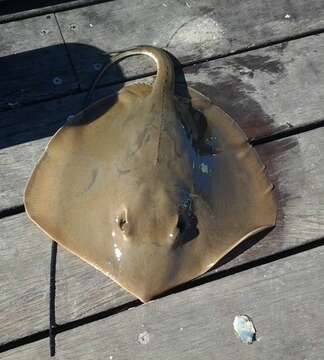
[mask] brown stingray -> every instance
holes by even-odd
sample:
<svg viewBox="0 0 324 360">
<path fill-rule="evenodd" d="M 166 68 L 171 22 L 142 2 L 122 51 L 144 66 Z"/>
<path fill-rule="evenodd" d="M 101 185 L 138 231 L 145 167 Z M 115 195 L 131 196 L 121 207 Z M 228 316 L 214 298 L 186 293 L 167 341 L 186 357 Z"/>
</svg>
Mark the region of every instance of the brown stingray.
<svg viewBox="0 0 324 360">
<path fill-rule="evenodd" d="M 195 278 L 208 270 L 227 253 L 250 235 L 275 225 L 276 207 L 272 191 L 272 186 L 265 176 L 264 169 L 255 151 L 247 142 L 247 138 L 232 118 L 197 91 L 188 88 L 188 97 L 175 96 L 174 65 L 164 50 L 151 47 L 140 47 L 119 55 L 116 60 L 138 54 L 144 54 L 153 58 L 157 65 L 157 75 L 153 85 L 136 84 L 124 87 L 117 95 L 105 98 L 88 107 L 55 134 L 33 172 L 25 192 L 25 207 L 30 218 L 55 241 L 110 277 L 123 287 L 143 301 L 147 301 L 153 297 L 179 284 Z"/>
</svg>

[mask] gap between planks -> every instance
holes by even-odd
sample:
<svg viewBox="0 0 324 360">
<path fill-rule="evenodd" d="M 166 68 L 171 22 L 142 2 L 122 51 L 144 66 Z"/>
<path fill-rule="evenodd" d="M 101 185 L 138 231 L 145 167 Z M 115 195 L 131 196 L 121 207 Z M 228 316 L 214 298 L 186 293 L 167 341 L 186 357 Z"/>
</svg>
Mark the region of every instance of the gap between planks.
<svg viewBox="0 0 324 360">
<path fill-rule="evenodd" d="M 131 7 L 135 9 L 137 22 L 142 24 L 144 29 L 129 36 L 127 28 L 129 24 L 128 8 L 129 3 L 124 1 L 93 5 L 79 9 L 66 11 L 55 14 L 63 38 L 68 48 L 69 57 L 73 59 L 74 69 L 78 70 L 82 88 L 88 88 L 86 83 L 92 79 L 94 75 L 92 68 L 93 62 L 99 59 L 105 59 L 112 50 L 111 46 L 117 38 L 122 45 L 131 47 L 144 42 L 155 43 L 162 48 L 169 33 L 176 30 L 177 35 L 168 49 L 185 64 L 194 64 L 253 49 L 281 42 L 285 39 L 293 39 L 319 33 L 324 30 L 319 0 L 313 0 L 306 9 L 302 0 L 297 0 L 293 7 L 282 0 L 276 0 L 272 5 L 272 10 L 270 14 L 267 5 L 261 2 L 256 8 L 252 0 L 239 4 L 240 8 L 233 12 L 228 12 L 228 4 L 220 0 L 216 1 L 206 0 L 188 6 L 184 3 L 175 3 L 168 1 L 154 1 L 151 10 L 144 4 L 151 4 L 143 0 L 135 0 Z M 208 26 L 215 22 L 211 29 L 202 33 L 199 40 L 194 38 L 177 39 L 178 35 L 178 28 L 185 24 L 186 31 L 194 31 L 198 19 L 208 22 Z M 70 31 L 69 26 L 72 22 L 80 23 L 80 27 L 90 24 L 85 23 L 88 12 L 97 21 L 96 25 L 92 30 L 92 34 L 87 34 L 86 27 L 74 34 Z M 52 92 L 45 94 L 38 91 L 28 98 L 17 96 L 22 106 L 31 102 L 35 104 L 44 100 L 44 95 L 48 100 L 55 97 Z M 152 26 L 152 19 L 153 7 L 155 11 L 154 16 L 158 16 L 161 29 L 151 38 L 151 31 L 144 30 Z M 255 15 L 251 24 L 239 21 L 243 14 L 250 14 L 251 12 Z M 137 78 L 145 76 L 138 66 L 134 66 Z M 171 18 L 172 28 L 160 19 Z M 217 37 L 218 24 L 221 24 L 222 36 Z M 68 93 L 77 93 L 72 82 Z M 194 25 L 190 21 L 182 23 L 189 16 L 193 19 Z M 108 15 L 112 16 L 111 22 L 105 23 Z M 210 31 L 216 36 L 211 42 Z M 120 13 L 121 19 L 116 18 L 116 11 Z M 107 25 L 114 27 L 107 32 Z M 291 14 L 289 19 L 285 18 L 286 13 Z M 106 42 L 102 43 L 102 38 L 107 38 Z M 19 46 L 14 52 L 20 52 Z M 237 26 L 233 26 L 234 23 L 242 24 Z M 120 34 L 120 27 L 124 29 Z M 105 55 L 101 49 L 106 51 Z M 178 21 L 177 13 L 180 17 Z M 273 27 L 272 31 L 268 30 Z"/>
<path fill-rule="evenodd" d="M 239 352 L 241 359 L 255 360 L 260 359 L 273 359 L 273 352 L 288 360 L 293 360 L 297 358 L 319 359 L 324 350 L 321 332 L 323 320 L 323 283 L 320 275 L 323 271 L 324 246 L 255 268 L 219 281 L 207 283 L 197 288 L 189 289 L 180 294 L 174 294 L 165 299 L 154 301 L 140 307 L 91 324 L 87 324 L 80 329 L 71 329 L 68 334 L 63 333 L 58 335 L 57 359 L 122 359 L 213 359 L 219 357 L 234 360 Z M 249 346 L 243 344 L 235 337 L 232 323 L 235 315 L 248 314 L 252 319 L 257 330 L 257 342 Z M 47 342 L 43 340 L 6 352 L 2 358 L 8 360 L 29 359 L 43 359 L 48 356 Z M 148 341 L 141 344 L 138 337 L 141 333 L 145 333 Z"/>
<path fill-rule="evenodd" d="M 221 107 L 235 119 L 240 120 L 240 124 L 244 130 L 254 128 L 253 132 L 249 134 L 250 138 L 263 137 L 283 129 L 315 122 L 323 118 L 324 108 L 324 91 L 323 87 L 324 75 L 324 48 L 323 35 L 286 43 L 251 52 L 187 67 L 177 71 L 177 81 L 181 83 L 186 80 L 192 86 L 206 95 L 216 104 Z M 48 101 L 37 105 L 29 105 L 23 108 L 9 111 L 2 113 L 0 147 L 4 148 L 34 140 L 51 135 L 64 123 L 64 119 L 69 115 L 80 111 L 82 104 L 82 99 L 86 92 L 75 95 L 70 95 L 57 100 Z M 119 90 L 119 85 L 101 87 L 97 94 L 106 96 Z M 7 208 L 14 205 L 6 200 Z M 152 78 L 144 78 L 144 82 L 152 81 Z M 308 97 L 308 102 L 303 101 Z M 61 111 L 52 110 L 56 108 Z"/>
<path fill-rule="evenodd" d="M 285 38 L 301 36 L 324 28 L 324 23 L 321 15 L 324 10 L 320 0 L 312 0 L 306 8 L 304 0 L 296 0 L 293 5 L 281 0 L 276 0 L 271 3 L 271 10 L 267 2 L 250 0 L 239 2 L 233 11 L 234 4 L 229 5 L 227 0 L 202 0 L 198 2 L 175 2 L 167 0 L 134 0 L 131 4 L 124 0 L 112 3 L 102 4 L 58 14 L 58 18 L 64 38 L 71 45 L 70 50 L 82 79 L 82 88 L 87 88 L 91 79 L 89 70 L 95 62 L 102 63 L 107 55 L 124 49 L 142 44 L 150 44 L 167 49 L 183 64 L 196 62 L 202 59 L 209 59 L 253 47 L 278 41 L 282 42 Z M 72 45 L 77 42 L 93 45 L 105 51 L 105 55 L 80 60 L 80 54 Z M 127 77 L 136 73 L 144 73 L 153 68 L 145 59 L 139 63 L 129 61 L 131 68 L 123 66 L 123 74 Z M 115 79 L 109 78 L 109 83 L 119 77 L 117 72 Z M 70 24 L 75 24 L 75 29 L 71 31 Z M 108 83 L 108 79 L 104 76 L 103 83 Z M 115 45 L 118 38 L 118 47 Z"/>
<path fill-rule="evenodd" d="M 310 131 L 315 130 L 319 128 L 324 127 L 324 119 L 312 122 L 311 124 L 297 126 L 290 129 L 286 129 L 281 131 L 275 132 L 274 134 L 262 137 L 262 136 L 256 138 L 252 138 L 249 142 L 252 146 L 254 146 L 265 144 L 278 140 L 288 138 L 288 137 L 304 133 Z M 0 219 L 11 216 L 26 212 L 25 211 L 24 203 L 13 207 L 0 210 Z"/>
<path fill-rule="evenodd" d="M 307 244 L 303 245 L 275 254 L 241 265 L 197 279 L 179 286 L 173 289 L 168 294 L 155 298 L 154 301 L 195 288 L 195 287 L 204 285 L 214 281 L 222 279 L 243 272 L 278 261 L 315 249 L 324 245 L 324 238 L 315 240 Z M 54 334 L 54 336 L 77 328 L 121 313 L 127 310 L 136 308 L 143 305 L 140 300 L 134 300 L 114 308 L 87 316 L 76 320 L 61 324 L 56 324 Z M 0 353 L 1 353 L 45 339 L 49 337 L 49 331 L 48 329 L 35 333 L 0 345 Z"/>
<path fill-rule="evenodd" d="M 58 28 L 62 40 L 63 46 L 64 44 L 65 51 L 67 55 L 68 60 L 74 76 L 77 80 L 78 88 L 74 90 L 74 93 L 81 93 L 80 80 L 76 70 L 73 62 L 71 57 L 71 53 L 68 50 L 66 42 L 63 35 L 57 18 L 56 13 L 53 13 L 54 18 Z"/>
<path fill-rule="evenodd" d="M 175 63 L 175 68 L 185 69 L 192 66 L 199 65 L 213 61 L 230 58 L 242 54 L 264 49 L 270 47 L 299 40 L 301 39 L 320 35 L 324 33 L 324 28 L 310 31 L 297 35 L 284 37 L 278 40 L 270 41 L 266 43 L 247 47 L 227 53 L 223 55 L 217 55 L 191 61 L 186 61 L 176 64 Z M 73 74 L 78 81 L 77 89 L 74 87 L 65 93 L 47 98 L 37 100 L 22 104 L 19 108 L 20 110 L 35 105 L 65 98 L 70 95 L 87 95 L 90 86 L 87 86 L 83 91 L 81 87 L 81 81 L 72 58 L 58 21 L 55 13 L 53 13 L 62 39 Z M 143 73 L 107 83 L 98 84 L 96 88 L 98 90 L 117 85 L 123 84 L 147 78 L 156 75 L 156 71 L 148 71 L 150 72 Z M 132 48 L 125 48 L 117 52 L 109 53 L 106 55 L 116 55 Z M 16 108 L 7 109 L 9 108 L 0 108 L 0 113 L 3 112 L 14 111 Z"/>
</svg>

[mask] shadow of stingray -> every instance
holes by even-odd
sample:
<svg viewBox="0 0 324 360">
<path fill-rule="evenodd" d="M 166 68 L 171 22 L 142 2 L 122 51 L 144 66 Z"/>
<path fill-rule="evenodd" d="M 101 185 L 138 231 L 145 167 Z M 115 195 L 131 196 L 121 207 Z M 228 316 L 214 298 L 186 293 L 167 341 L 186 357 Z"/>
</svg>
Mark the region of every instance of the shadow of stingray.
<svg viewBox="0 0 324 360">
<path fill-rule="evenodd" d="M 11 19 L 20 18 L 28 16 L 24 12 L 35 14 L 42 14 L 56 11 L 61 10 L 61 11 L 66 9 L 75 8 L 86 5 L 83 1 L 78 2 L 74 0 L 30 0 L 25 2 L 20 0 L 0 0 L 0 22 L 2 17 L 6 20 L 6 15 L 12 15 L 8 18 Z M 98 3 L 106 1 L 104 0 L 93 0 L 88 2 L 88 4 L 93 3 Z"/>
<path fill-rule="evenodd" d="M 0 16 L 10 14 L 17 13 L 34 9 L 44 8 L 42 7 L 50 6 L 67 3 L 71 2 L 71 0 L 41 0 L 43 1 L 37 0 L 31 0 L 27 2 L 23 2 L 19 0 L 3 0 L 1 1 Z"/>
<path fill-rule="evenodd" d="M 2 112 L 0 122 L 0 149 L 32 141 L 51 136 L 64 124 L 69 116 L 80 112 L 83 108 L 83 104 L 87 91 L 80 91 L 78 76 L 67 62 L 66 48 L 60 44 L 0 58 L 0 85 L 2 85 L 0 92 L 0 107 L 4 109 L 11 104 L 11 110 Z M 70 50 L 75 52 L 82 58 L 96 59 L 100 57 L 104 62 L 111 62 L 111 56 L 96 47 L 75 43 L 69 44 Z M 92 101 L 104 96 L 116 94 L 123 87 L 123 83 L 119 83 L 113 86 L 96 91 Z M 123 74 L 118 64 L 110 70 L 119 79 L 123 80 Z M 100 70 L 91 67 L 87 76 L 91 76 L 93 82 Z M 111 107 L 117 97 L 113 96 L 109 99 Z M 31 106 L 19 107 L 22 105 L 27 104 L 32 101 Z M 55 80 L 63 83 L 55 85 Z M 37 99 L 37 104 L 33 103 L 32 99 Z"/>
</svg>

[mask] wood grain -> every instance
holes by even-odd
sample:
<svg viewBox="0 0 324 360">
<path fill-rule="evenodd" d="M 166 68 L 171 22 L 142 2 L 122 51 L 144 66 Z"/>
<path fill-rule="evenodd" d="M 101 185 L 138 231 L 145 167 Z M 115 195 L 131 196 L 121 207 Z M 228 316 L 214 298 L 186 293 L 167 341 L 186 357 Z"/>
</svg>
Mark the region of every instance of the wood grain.
<svg viewBox="0 0 324 360">
<path fill-rule="evenodd" d="M 319 35 L 282 44 L 192 66 L 184 69 L 186 81 L 193 87 L 203 92 L 214 102 L 226 110 L 240 125 L 250 138 L 268 135 L 281 130 L 314 122 L 324 118 L 324 35 Z M 35 164 L 48 141 L 45 137 L 51 136 L 65 121 L 68 115 L 78 112 L 82 107 L 84 94 L 78 94 L 3 113 L 1 118 L 0 147 L 0 173 L 2 181 L 0 183 L 0 209 L 21 205 L 23 192 L 26 182 Z M 96 93 L 99 97 L 117 90 L 123 85 L 119 84 L 113 87 L 106 87 Z M 183 74 L 178 73 L 177 81 L 184 82 Z M 139 81 L 152 81 L 151 77 Z"/>
<path fill-rule="evenodd" d="M 48 15 L 0 25 L 0 110 L 7 109 L 16 108 L 26 103 L 43 100 L 76 90 L 78 86 L 77 80 L 75 76 L 66 51 L 61 34 L 54 15 L 50 14 Z"/>
<path fill-rule="evenodd" d="M 26 215 L 17 215 L 1 219 L 0 225 L 0 252 L 1 256 L 0 269 L 0 282 L 1 286 L 0 297 L 0 343 L 5 343 L 11 340 L 48 328 L 48 300 L 49 268 L 51 243 L 40 232 L 35 226 L 31 227 Z"/>
<path fill-rule="evenodd" d="M 25 213 L 1 219 L 0 225 L 0 253 L 1 257 L 0 268 L 0 344 L 43 330 L 48 328 L 48 302 L 50 259 L 50 252 L 51 244 L 46 236 L 36 226 L 32 225 Z M 69 313 L 68 319 L 74 319 L 111 307 L 127 302 L 130 298 L 124 291 L 110 281 L 102 274 L 82 262 L 70 253 L 59 248 L 58 252 L 57 273 L 57 294 L 56 309 L 59 322 L 65 322 L 67 318 L 63 314 Z M 81 290 L 80 298 L 76 295 Z"/>
<path fill-rule="evenodd" d="M 232 52 L 275 41 L 279 41 L 288 37 L 297 36 L 324 28 L 324 9 L 322 5 L 322 0 L 311 0 L 306 3 L 302 0 L 296 0 L 292 2 L 284 0 L 275 0 L 270 3 L 263 1 L 246 0 L 229 4 L 227 0 L 174 1 L 170 0 L 137 0 L 130 2 L 126 0 L 121 0 L 63 12 L 57 14 L 58 21 L 83 88 L 87 87 L 94 77 L 96 66 L 100 66 L 108 60 L 105 54 L 110 54 L 120 50 L 144 44 L 162 47 L 170 51 L 184 63 L 195 61 L 199 59 L 217 56 L 223 56 Z M 153 70 L 146 58 L 140 61 L 130 59 L 122 68 L 120 72 L 115 71 L 110 77 L 103 78 L 103 83 L 111 83 Z M 74 43 L 86 44 L 102 49 L 105 53 L 97 53 L 84 58 L 75 48 Z"/>
<path fill-rule="evenodd" d="M 283 43 L 221 59 L 191 66 L 184 68 L 185 77 L 187 81 L 193 84 L 195 88 L 210 98 L 238 121 L 249 137 L 262 137 L 285 129 L 308 124 L 316 120 L 324 119 L 324 34 L 322 34 Z"/>
<path fill-rule="evenodd" d="M 233 360 L 238 358 L 253 360 L 261 359 L 270 360 L 274 358 L 291 360 L 300 359 L 316 360 L 322 358 L 324 353 L 324 344 L 322 340 L 322 326 L 324 319 L 324 285 L 322 279 L 324 268 L 324 246 L 251 269 L 242 273 L 234 275 L 176 294 L 152 302 L 108 318 L 97 321 L 58 335 L 56 339 L 56 360 L 121 359 L 178 359 L 224 359 Z M 251 345 L 242 344 L 234 333 L 233 324 L 234 316 L 243 314 L 248 315 L 252 320 L 257 330 L 257 340 Z M 43 359 L 48 357 L 47 342 L 41 341 L 3 354 L 2 358 L 7 360 L 16 359 Z M 145 336 L 145 344 L 139 341 L 140 336 Z"/>
<path fill-rule="evenodd" d="M 324 235 L 324 206 L 321 200 L 324 196 L 323 177 L 324 146 L 323 142 L 324 128 L 256 147 L 267 167 L 268 173 L 275 185 L 279 206 L 277 227 L 265 237 L 248 249 L 242 248 L 214 271 L 218 272 L 222 270 L 232 268 L 316 240 Z M 2 219 L 0 223 L 0 232 L 2 255 L 0 266 L 1 281 L 0 316 L 0 340 L 9 341 L 15 337 L 29 334 L 47 327 L 47 312 L 49 253 L 49 240 L 29 221 L 24 213 L 16 216 Z M 56 309 L 57 322 L 63 323 L 122 305 L 134 299 L 111 280 L 77 258 L 60 249 L 58 259 Z M 29 303 L 24 299 L 30 297 Z M 12 317 L 17 321 L 11 322 Z"/>
<path fill-rule="evenodd" d="M 306 4 L 303 0 L 294 1 L 293 5 L 283 0 L 272 1 L 271 6 L 267 3 L 250 0 L 235 4 L 235 12 L 226 0 L 183 1 L 179 2 L 159 0 L 137 0 L 130 3 L 126 0 L 115 2 L 109 2 L 7 23 L 0 24 L 0 45 L 1 49 L 0 68 L 0 110 L 17 107 L 79 91 L 79 79 L 82 89 L 86 88 L 96 75 L 100 66 L 110 59 L 110 54 L 118 50 L 142 44 L 149 44 L 164 47 L 180 59 L 182 63 L 186 63 L 216 56 L 222 56 L 256 46 L 263 46 L 272 42 L 320 31 L 324 28 L 324 11 L 321 0 L 312 0 Z M 152 70 L 152 64 L 145 59 L 138 61 L 130 60 L 104 79 L 103 83 L 110 83 L 142 75 Z M 68 54 L 61 35 L 61 31 L 67 44 Z M 79 5 L 84 5 L 85 1 L 81 0 Z M 32 15 L 37 13 L 32 9 Z"/>
<path fill-rule="evenodd" d="M 274 354 L 279 358 L 292 359 L 320 359 L 324 352 L 324 344 L 322 340 L 322 326 L 324 319 L 324 285 L 322 277 L 324 269 L 324 247 L 311 251 L 225 278 L 120 314 L 74 330 L 67 334 L 60 334 L 57 338 L 57 359 L 106 359 L 110 357 L 122 359 L 213 359 L 217 358 L 228 359 L 248 359 L 273 359 Z M 241 343 L 234 334 L 232 325 L 235 315 L 246 314 L 251 317 L 257 330 L 257 342 L 250 346 Z M 138 336 L 146 331 L 149 335 L 149 343 L 139 345 Z"/>
</svg>

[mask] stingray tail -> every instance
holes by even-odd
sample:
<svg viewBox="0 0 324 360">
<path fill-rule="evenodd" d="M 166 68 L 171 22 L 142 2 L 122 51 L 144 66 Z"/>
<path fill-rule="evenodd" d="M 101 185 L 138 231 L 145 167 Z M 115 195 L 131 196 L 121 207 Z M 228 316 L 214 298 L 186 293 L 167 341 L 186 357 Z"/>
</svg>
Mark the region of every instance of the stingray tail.
<svg viewBox="0 0 324 360">
<path fill-rule="evenodd" d="M 107 63 L 103 68 L 93 83 L 88 93 L 84 103 L 84 107 L 88 106 L 90 103 L 95 89 L 99 83 L 102 78 L 104 74 L 112 65 L 117 63 L 126 58 L 137 55 L 146 55 L 150 57 L 155 61 L 157 69 L 157 74 L 156 79 L 154 83 L 152 92 L 159 96 L 161 92 L 169 91 L 173 93 L 174 89 L 175 78 L 173 62 L 167 52 L 162 49 L 150 46 L 144 46 L 131 49 L 117 55 L 113 58 L 111 62 Z"/>
</svg>

